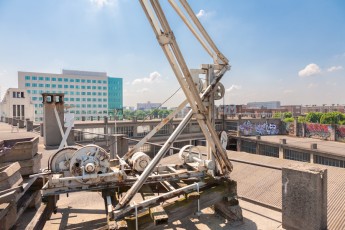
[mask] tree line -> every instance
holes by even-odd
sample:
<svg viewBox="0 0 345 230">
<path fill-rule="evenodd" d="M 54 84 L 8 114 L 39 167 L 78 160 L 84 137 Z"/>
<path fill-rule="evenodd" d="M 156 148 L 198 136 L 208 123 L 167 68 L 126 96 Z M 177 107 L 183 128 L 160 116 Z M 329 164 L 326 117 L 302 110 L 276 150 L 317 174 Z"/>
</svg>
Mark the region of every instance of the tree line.
<svg viewBox="0 0 345 230">
<path fill-rule="evenodd" d="M 308 122 L 310 123 L 329 124 L 333 124 L 344 125 L 345 123 L 345 114 L 337 111 L 335 112 L 329 112 L 325 113 L 319 112 L 310 112 L 305 116 L 298 116 L 298 122 L 300 123 L 304 123 Z M 283 112 L 285 113 L 278 112 L 280 113 L 275 113 L 273 117 L 276 118 L 280 118 L 286 123 L 295 121 L 294 120 L 294 119 L 291 112 Z"/>
</svg>

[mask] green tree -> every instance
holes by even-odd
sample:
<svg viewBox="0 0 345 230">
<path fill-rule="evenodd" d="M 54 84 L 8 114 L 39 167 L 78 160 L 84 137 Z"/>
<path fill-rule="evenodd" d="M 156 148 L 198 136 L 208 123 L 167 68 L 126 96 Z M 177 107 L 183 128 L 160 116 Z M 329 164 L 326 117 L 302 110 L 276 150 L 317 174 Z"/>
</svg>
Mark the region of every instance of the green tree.
<svg viewBox="0 0 345 230">
<path fill-rule="evenodd" d="M 284 115 L 280 112 L 277 112 L 273 114 L 273 118 L 282 118 L 283 116 Z"/>
<path fill-rule="evenodd" d="M 284 119 L 288 118 L 292 118 L 292 113 L 290 112 L 285 112 L 284 114 L 283 112 L 283 117 Z"/>
<path fill-rule="evenodd" d="M 307 122 L 316 123 L 320 123 L 320 119 L 323 114 L 324 113 L 318 112 L 311 112 L 307 114 L 306 119 Z"/>
<path fill-rule="evenodd" d="M 329 113 L 325 113 L 321 116 L 320 121 L 321 124 L 339 124 L 343 123 L 344 120 L 345 122 L 345 115 L 343 113 L 339 112 L 327 112 Z"/>
<path fill-rule="evenodd" d="M 138 120 L 142 120 L 146 118 L 147 113 L 143 112 L 145 111 L 140 110 L 136 110 L 134 114 L 134 116 L 136 116 Z"/>
<path fill-rule="evenodd" d="M 294 118 L 292 117 L 286 117 L 288 118 L 284 118 L 283 121 L 286 123 L 294 122 Z"/>
<path fill-rule="evenodd" d="M 298 116 L 298 123 L 306 123 L 306 117 L 304 116 Z"/>
</svg>

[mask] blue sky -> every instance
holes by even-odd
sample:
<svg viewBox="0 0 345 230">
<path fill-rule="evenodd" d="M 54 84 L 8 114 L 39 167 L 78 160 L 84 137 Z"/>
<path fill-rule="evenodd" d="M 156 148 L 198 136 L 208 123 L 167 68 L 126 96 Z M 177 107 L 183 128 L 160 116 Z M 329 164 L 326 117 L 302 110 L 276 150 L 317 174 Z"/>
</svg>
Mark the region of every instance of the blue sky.
<svg viewBox="0 0 345 230">
<path fill-rule="evenodd" d="M 224 100 L 226 104 L 239 104 L 255 101 L 279 100 L 284 104 L 344 104 L 345 72 L 345 2 L 341 0 L 236 0 L 194 0 L 189 3 L 221 51 L 230 61 L 232 68 L 224 77 L 222 82 L 227 90 Z M 124 105 L 134 105 L 138 102 L 150 101 L 160 103 L 172 94 L 179 86 L 175 77 L 137 0 L 37 0 L 33 1 L 19 0 L 0 0 L 0 83 L 2 94 L 8 87 L 17 87 L 17 71 L 60 73 L 62 68 L 95 71 L 106 71 L 109 76 L 124 78 Z M 178 42 L 190 68 L 197 68 L 202 64 L 211 63 L 211 59 L 192 36 L 164 0 L 162 2 Z M 166 106 L 174 106 L 183 100 L 184 95 L 180 91 Z"/>
</svg>

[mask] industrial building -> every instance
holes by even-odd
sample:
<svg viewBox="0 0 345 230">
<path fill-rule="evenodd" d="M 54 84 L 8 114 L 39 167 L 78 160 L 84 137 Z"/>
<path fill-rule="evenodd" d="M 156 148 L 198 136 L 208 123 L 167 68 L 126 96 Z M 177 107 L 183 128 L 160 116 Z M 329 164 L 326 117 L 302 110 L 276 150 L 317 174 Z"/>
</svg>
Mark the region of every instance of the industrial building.
<svg viewBox="0 0 345 230">
<path fill-rule="evenodd" d="M 107 72 L 96 72 L 69 70 L 62 70 L 61 74 L 30 72 L 18 72 L 18 84 L 19 88 L 25 89 L 34 105 L 34 117 L 35 121 L 43 121 L 43 114 L 42 93 L 64 93 L 65 97 L 65 105 L 69 110 L 69 112 L 75 114 L 75 120 L 81 120 L 81 117 L 85 117 L 87 120 L 95 116 L 106 116 L 114 113 L 114 110 L 122 110 L 123 104 L 123 83 L 122 78 L 115 78 L 107 76 Z"/>
<path fill-rule="evenodd" d="M 1 121 L 3 121 L 7 117 L 23 120 L 28 119 L 32 120 L 33 118 L 34 110 L 34 106 L 29 97 L 24 89 L 10 88 L 9 88 L 4 95 L 3 99 L 0 103 L 0 113 Z"/>
</svg>

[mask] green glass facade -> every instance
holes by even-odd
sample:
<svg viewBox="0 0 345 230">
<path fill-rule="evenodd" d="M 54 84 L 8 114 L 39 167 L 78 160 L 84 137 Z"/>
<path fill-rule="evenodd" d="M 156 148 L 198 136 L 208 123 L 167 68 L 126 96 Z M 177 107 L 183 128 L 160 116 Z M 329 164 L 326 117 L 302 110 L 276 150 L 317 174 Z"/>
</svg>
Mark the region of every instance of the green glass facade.
<svg viewBox="0 0 345 230">
<path fill-rule="evenodd" d="M 108 114 L 114 114 L 114 112 L 115 108 L 118 112 L 119 114 L 121 110 L 122 112 L 123 106 L 123 80 L 122 78 L 118 78 L 108 77 Z"/>
</svg>

